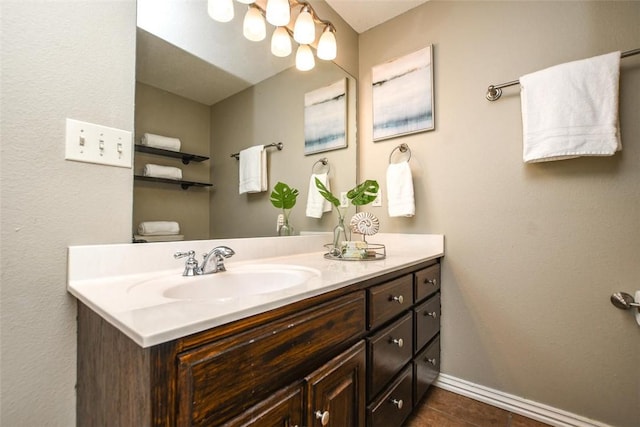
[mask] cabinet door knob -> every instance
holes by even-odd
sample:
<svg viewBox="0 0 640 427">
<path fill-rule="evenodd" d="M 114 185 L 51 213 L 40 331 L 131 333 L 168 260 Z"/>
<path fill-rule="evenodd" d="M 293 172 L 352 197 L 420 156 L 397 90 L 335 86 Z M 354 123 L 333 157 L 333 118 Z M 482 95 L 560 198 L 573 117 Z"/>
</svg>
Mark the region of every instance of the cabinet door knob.
<svg viewBox="0 0 640 427">
<path fill-rule="evenodd" d="M 434 319 L 437 318 L 437 313 L 435 312 L 425 312 L 425 316 L 428 316 L 434 318 Z"/>
<path fill-rule="evenodd" d="M 403 304 L 404 300 L 403 296 L 401 295 L 397 296 L 392 296 L 392 301 L 395 301 L 399 303 L 399 304 Z"/>
<path fill-rule="evenodd" d="M 392 338 L 391 343 L 395 344 L 399 347 L 402 348 L 404 344 L 404 342 L 402 338 L 398 338 L 400 339 L 393 339 Z"/>
<path fill-rule="evenodd" d="M 324 426 L 328 425 L 329 421 L 330 415 L 328 411 L 320 412 L 322 411 L 316 411 L 315 414 L 316 419 L 319 419 L 322 426 Z"/>
<path fill-rule="evenodd" d="M 437 363 L 437 359 L 435 358 L 425 358 L 426 361 L 431 364 L 435 366 Z"/>
<path fill-rule="evenodd" d="M 392 399 L 391 402 L 392 403 L 399 409 L 402 409 L 403 405 L 403 400 L 401 399 Z"/>
<path fill-rule="evenodd" d="M 429 284 L 433 286 L 436 286 L 437 284 L 437 279 L 435 278 L 431 279 L 425 279 L 424 282 L 425 284 Z"/>
</svg>

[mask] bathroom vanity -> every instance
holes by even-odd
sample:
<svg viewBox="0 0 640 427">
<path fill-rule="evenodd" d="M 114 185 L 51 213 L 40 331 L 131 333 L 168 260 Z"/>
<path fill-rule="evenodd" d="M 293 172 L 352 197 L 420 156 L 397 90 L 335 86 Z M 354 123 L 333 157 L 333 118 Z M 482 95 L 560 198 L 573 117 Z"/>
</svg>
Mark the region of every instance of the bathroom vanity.
<svg viewBox="0 0 640 427">
<path fill-rule="evenodd" d="M 250 302 L 258 306 L 250 315 L 245 307 L 237 316 L 227 313 L 219 320 L 213 304 L 169 301 L 140 308 L 138 303 L 128 307 L 125 301 L 119 314 L 113 308 L 119 292 L 131 295 L 132 284 L 145 275 L 122 275 L 109 279 L 88 279 L 72 272 L 73 254 L 70 250 L 70 292 L 79 298 L 78 319 L 78 374 L 77 425 L 168 426 L 401 426 L 439 373 L 440 285 L 440 260 L 443 255 L 442 236 L 427 245 L 419 236 L 388 235 L 388 255 L 384 261 L 358 262 L 327 260 L 318 252 L 282 256 L 268 259 L 268 265 L 286 262 L 300 267 L 317 269 L 321 274 L 297 289 L 291 289 Z M 167 331 L 165 326 L 156 334 L 145 332 L 145 321 L 168 325 L 167 317 L 180 327 Z M 209 318 L 194 325 L 190 315 L 204 308 L 212 310 Z M 178 248 L 177 243 L 163 244 L 168 252 Z M 225 244 L 238 246 L 242 243 L 226 239 Z M 234 271 L 230 261 L 227 271 Z"/>
</svg>

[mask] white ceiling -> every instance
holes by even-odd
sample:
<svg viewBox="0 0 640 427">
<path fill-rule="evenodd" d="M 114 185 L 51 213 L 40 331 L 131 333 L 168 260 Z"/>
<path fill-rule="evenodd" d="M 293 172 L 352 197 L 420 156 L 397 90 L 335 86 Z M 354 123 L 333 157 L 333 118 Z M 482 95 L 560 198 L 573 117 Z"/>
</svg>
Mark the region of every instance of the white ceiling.
<svg viewBox="0 0 640 427">
<path fill-rule="evenodd" d="M 430 0 L 325 0 L 356 32 L 361 33 L 422 4 Z"/>
</svg>

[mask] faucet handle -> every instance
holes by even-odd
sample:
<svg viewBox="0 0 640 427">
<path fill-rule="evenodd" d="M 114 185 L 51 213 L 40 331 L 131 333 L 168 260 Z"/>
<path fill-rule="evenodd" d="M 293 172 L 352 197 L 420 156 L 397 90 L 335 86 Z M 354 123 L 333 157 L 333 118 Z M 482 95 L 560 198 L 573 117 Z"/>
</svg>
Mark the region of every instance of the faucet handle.
<svg viewBox="0 0 640 427">
<path fill-rule="evenodd" d="M 190 251 L 184 252 L 179 251 L 174 254 L 174 258 L 177 259 L 185 257 L 194 257 L 195 255 L 195 251 L 191 250 Z"/>
<path fill-rule="evenodd" d="M 186 252 L 176 252 L 173 257 L 177 259 L 181 258 L 188 257 L 185 263 L 185 268 L 182 276 L 196 276 L 198 267 L 198 262 L 195 258 L 195 251 L 191 250 Z"/>
</svg>

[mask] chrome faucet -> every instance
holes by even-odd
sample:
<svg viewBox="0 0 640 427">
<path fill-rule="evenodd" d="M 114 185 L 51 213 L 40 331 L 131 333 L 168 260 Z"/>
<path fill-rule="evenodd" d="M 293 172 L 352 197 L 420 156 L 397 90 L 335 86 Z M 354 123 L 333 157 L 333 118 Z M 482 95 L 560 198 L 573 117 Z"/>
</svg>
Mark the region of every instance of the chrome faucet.
<svg viewBox="0 0 640 427">
<path fill-rule="evenodd" d="M 219 246 L 214 248 L 208 253 L 203 256 L 203 260 L 200 266 L 195 258 L 195 252 L 191 250 L 187 252 L 177 252 L 173 255 L 175 259 L 186 257 L 185 268 L 182 276 L 192 276 L 208 274 L 226 271 L 224 264 L 224 258 L 228 258 L 234 255 L 235 253 L 232 249 L 226 246 Z M 207 266 L 210 262 L 211 258 L 214 264 L 213 268 L 207 270 Z"/>
</svg>

